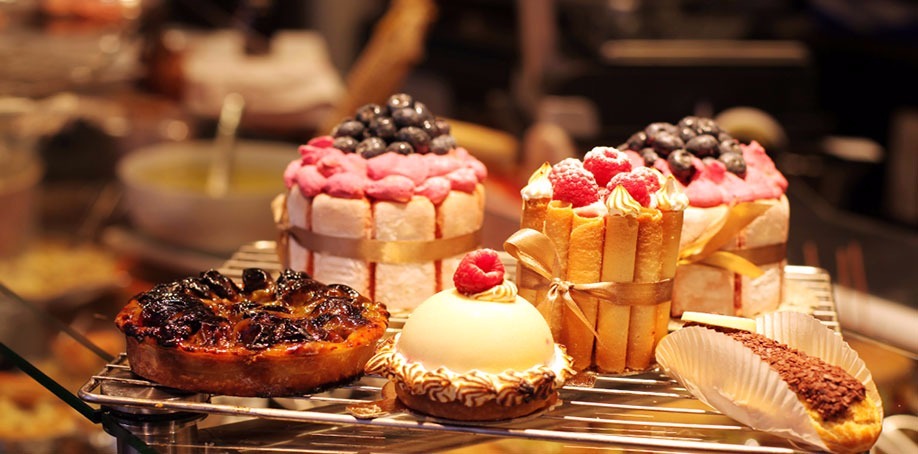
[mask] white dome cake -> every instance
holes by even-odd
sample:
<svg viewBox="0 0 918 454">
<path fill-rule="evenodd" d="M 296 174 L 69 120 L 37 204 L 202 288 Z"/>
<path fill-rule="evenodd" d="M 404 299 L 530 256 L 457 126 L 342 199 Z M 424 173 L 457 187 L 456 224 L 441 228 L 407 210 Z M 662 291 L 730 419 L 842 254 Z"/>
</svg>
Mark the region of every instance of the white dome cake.
<svg viewBox="0 0 918 454">
<path fill-rule="evenodd" d="M 516 286 L 503 278 L 503 267 L 493 250 L 479 250 L 466 255 L 453 277 L 457 287 L 439 292 L 422 303 L 412 314 L 400 333 L 382 346 L 368 364 L 367 372 L 385 375 L 394 383 L 399 400 L 413 410 L 441 418 L 470 421 L 493 421 L 525 416 L 551 407 L 557 400 L 557 391 L 573 373 L 570 359 L 562 347 L 554 342 L 550 329 L 542 316 L 531 303 L 518 296 Z"/>
</svg>

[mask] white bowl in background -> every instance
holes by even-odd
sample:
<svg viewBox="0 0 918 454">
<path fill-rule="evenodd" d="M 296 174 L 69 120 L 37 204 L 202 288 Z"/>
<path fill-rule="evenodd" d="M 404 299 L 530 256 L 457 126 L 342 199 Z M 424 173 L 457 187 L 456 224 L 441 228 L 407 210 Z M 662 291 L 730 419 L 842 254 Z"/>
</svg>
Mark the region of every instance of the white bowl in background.
<svg viewBox="0 0 918 454">
<path fill-rule="evenodd" d="M 224 197 L 209 196 L 206 189 L 207 172 L 215 149 L 212 141 L 201 141 L 163 143 L 134 151 L 120 160 L 117 167 L 117 175 L 124 187 L 126 211 L 135 228 L 151 237 L 176 245 L 223 255 L 231 253 L 247 242 L 276 238 L 276 231 L 270 207 L 271 200 L 285 189 L 282 175 L 287 164 L 298 156 L 296 146 L 286 143 L 237 140 L 234 178 L 229 192 Z"/>
</svg>

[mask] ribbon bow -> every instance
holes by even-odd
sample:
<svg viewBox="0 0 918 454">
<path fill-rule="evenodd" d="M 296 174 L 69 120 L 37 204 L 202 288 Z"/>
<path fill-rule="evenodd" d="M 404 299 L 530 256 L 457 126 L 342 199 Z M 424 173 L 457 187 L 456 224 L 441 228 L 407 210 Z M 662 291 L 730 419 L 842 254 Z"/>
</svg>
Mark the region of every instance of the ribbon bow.
<svg viewBox="0 0 918 454">
<path fill-rule="evenodd" d="M 782 243 L 739 250 L 726 251 L 720 249 L 730 242 L 744 228 L 775 205 L 777 201 L 756 201 L 740 203 L 730 207 L 719 219 L 708 227 L 707 233 L 682 249 L 679 258 L 679 265 L 698 263 L 720 268 L 752 278 L 756 278 L 764 274 L 758 265 L 782 261 L 786 255 L 786 244 Z"/>
<path fill-rule="evenodd" d="M 554 337 L 559 339 L 563 307 L 567 307 L 584 326 L 599 340 L 598 334 L 576 302 L 593 297 L 603 303 L 622 305 L 654 305 L 671 300 L 672 286 L 672 279 L 646 283 L 624 283 L 610 282 L 576 283 L 562 279 L 560 262 L 553 243 L 546 235 L 536 230 L 526 228 L 516 232 L 505 241 L 503 249 L 517 260 L 522 268 L 532 273 L 518 273 L 518 286 L 533 289 L 546 291 L 546 299 L 534 303 L 539 310 L 548 319 Z"/>
</svg>

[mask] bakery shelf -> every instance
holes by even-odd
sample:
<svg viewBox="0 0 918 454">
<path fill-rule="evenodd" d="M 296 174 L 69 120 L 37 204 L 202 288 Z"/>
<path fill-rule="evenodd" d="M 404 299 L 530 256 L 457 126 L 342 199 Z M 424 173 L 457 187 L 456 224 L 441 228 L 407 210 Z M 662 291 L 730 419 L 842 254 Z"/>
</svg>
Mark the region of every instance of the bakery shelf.
<svg viewBox="0 0 918 454">
<path fill-rule="evenodd" d="M 781 438 L 745 427 L 695 399 L 676 382 L 658 371 L 626 376 L 597 374 L 592 383 L 570 384 L 560 391 L 561 405 L 542 414 L 504 423 L 460 424 L 402 411 L 371 419 L 358 419 L 347 412 L 348 406 L 376 402 L 386 381 L 379 376 L 366 376 L 352 383 L 310 395 L 275 400 L 234 398 L 183 393 L 163 387 L 132 374 L 124 354 L 107 364 L 78 391 L 84 401 L 101 405 L 120 413 L 140 413 L 145 415 L 194 414 L 240 416 L 252 419 L 200 431 L 202 438 L 188 444 L 256 452 L 284 451 L 321 452 L 360 451 L 371 447 L 387 451 L 430 451 L 440 447 L 478 443 L 489 440 L 549 441 L 568 445 L 602 447 L 623 447 L 655 451 L 706 451 L 780 453 L 798 452 L 801 448 Z M 829 275 L 824 270 L 810 267 L 788 266 L 786 270 L 787 294 L 783 308 L 808 312 L 833 329 L 839 330 Z M 244 246 L 225 265 L 222 271 L 231 277 L 239 277 L 243 268 L 258 267 L 278 271 L 273 243 L 263 241 Z M 389 331 L 398 331 L 405 320 L 404 314 L 394 314 Z"/>
</svg>

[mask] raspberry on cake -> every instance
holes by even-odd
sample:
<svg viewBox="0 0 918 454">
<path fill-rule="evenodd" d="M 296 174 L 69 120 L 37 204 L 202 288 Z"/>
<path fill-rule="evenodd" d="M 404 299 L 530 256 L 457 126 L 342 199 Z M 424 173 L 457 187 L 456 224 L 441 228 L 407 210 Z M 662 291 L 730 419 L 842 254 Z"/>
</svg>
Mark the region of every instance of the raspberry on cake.
<svg viewBox="0 0 918 454">
<path fill-rule="evenodd" d="M 276 199 L 274 205 L 275 220 L 281 232 L 278 251 L 282 266 L 308 272 L 323 281 L 344 283 L 393 309 L 410 309 L 438 291 L 451 286 L 450 278 L 463 253 L 478 246 L 478 236 L 484 216 L 484 180 L 487 175 L 487 168 L 466 150 L 456 144 L 447 122 L 434 116 L 425 105 L 406 94 L 394 94 L 383 105 L 367 104 L 357 109 L 352 118 L 343 119 L 329 135 L 314 138 L 299 148 L 300 158 L 291 162 L 284 175 L 287 191 Z"/>
<path fill-rule="evenodd" d="M 454 278 L 458 287 L 438 292 L 416 308 L 400 333 L 383 344 L 367 365 L 367 372 L 384 375 L 393 383 L 399 400 L 414 411 L 446 419 L 468 421 L 494 421 L 520 417 L 548 409 L 557 403 L 557 392 L 572 375 L 571 361 L 562 347 L 554 342 L 549 327 L 531 303 L 518 296 L 515 285 L 503 279 L 503 269 L 494 250 L 478 250 L 463 258 Z"/>
<path fill-rule="evenodd" d="M 596 182 L 600 187 L 604 187 L 608 184 L 609 180 L 617 174 L 630 171 L 632 167 L 627 155 L 619 150 L 609 147 L 595 147 L 591 151 L 587 152 L 583 160 L 583 164 L 584 168 L 592 173 L 595 178 Z"/>
<path fill-rule="evenodd" d="M 549 176 L 549 181 L 553 184 L 554 199 L 569 203 L 576 207 L 586 206 L 599 200 L 600 194 L 596 179 L 584 166 L 582 162 L 573 158 L 568 158 L 554 165 Z"/>
<path fill-rule="evenodd" d="M 499 284 L 503 281 L 505 270 L 496 252 L 490 249 L 481 249 L 468 254 L 460 261 L 453 278 L 456 290 L 463 294 L 470 295 L 485 291 Z"/>
</svg>

